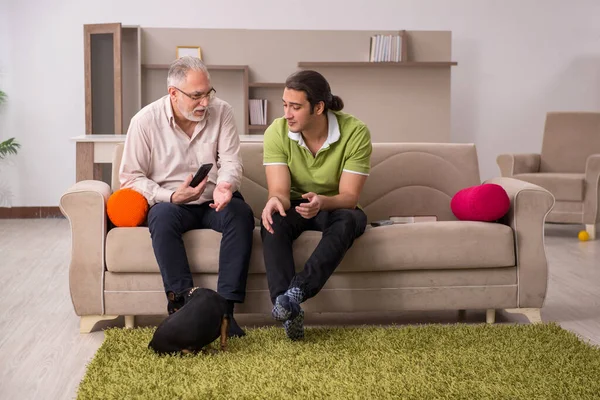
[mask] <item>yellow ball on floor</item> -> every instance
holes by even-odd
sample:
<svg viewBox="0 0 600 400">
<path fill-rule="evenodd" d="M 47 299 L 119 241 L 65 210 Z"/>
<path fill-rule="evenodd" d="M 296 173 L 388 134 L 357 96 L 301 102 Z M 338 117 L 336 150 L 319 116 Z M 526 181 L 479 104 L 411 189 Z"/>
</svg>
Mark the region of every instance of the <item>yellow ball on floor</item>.
<svg viewBox="0 0 600 400">
<path fill-rule="evenodd" d="M 578 237 L 580 241 L 587 241 L 591 238 L 590 237 L 587 231 L 583 230 L 579 232 Z"/>
</svg>

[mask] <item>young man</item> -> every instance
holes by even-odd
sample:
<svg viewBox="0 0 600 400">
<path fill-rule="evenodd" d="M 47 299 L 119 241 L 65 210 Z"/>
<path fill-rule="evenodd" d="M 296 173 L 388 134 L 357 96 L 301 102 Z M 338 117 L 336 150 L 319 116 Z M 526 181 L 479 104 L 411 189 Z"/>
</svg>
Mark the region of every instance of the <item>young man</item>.
<svg viewBox="0 0 600 400">
<path fill-rule="evenodd" d="M 264 161 L 268 186 L 269 198 L 262 213 L 262 236 L 267 277 L 273 307 L 272 316 L 283 323 L 286 334 L 293 341 L 304 337 L 304 314 L 300 304 L 320 291 L 356 238 L 363 234 L 366 226 L 366 215 L 358 206 L 359 197 L 370 170 L 371 143 L 369 130 L 359 119 L 342 112 L 344 102 L 337 96 L 332 95 L 329 84 L 322 75 L 314 71 L 300 71 L 287 78 L 283 95 L 284 117 L 275 120 L 266 131 L 264 137 Z M 323 233 L 321 240 L 301 272 L 296 275 L 291 244 L 304 230 L 317 230 Z"/>
<path fill-rule="evenodd" d="M 243 336 L 244 332 L 233 319 L 234 302 L 244 302 L 254 223 L 252 211 L 238 191 L 242 175 L 242 164 L 239 154 L 239 137 L 236 130 L 232 108 L 228 103 L 215 97 L 215 90 L 211 85 L 210 75 L 200 58 L 182 57 L 171 64 L 167 80 L 169 94 L 145 107 L 133 117 L 127 135 L 120 172 L 121 187 L 133 189 L 144 195 L 151 207 L 148 214 L 148 223 L 154 251 L 161 273 L 168 301 L 167 313 L 171 314 L 184 305 L 186 297 L 194 285 L 182 237 L 183 233 L 193 229 L 209 228 L 222 233 L 219 262 L 218 292 L 228 301 L 228 311 L 231 315 L 230 336 Z M 193 175 L 202 164 L 214 164 L 207 177 L 196 187 L 189 186 Z"/>
</svg>

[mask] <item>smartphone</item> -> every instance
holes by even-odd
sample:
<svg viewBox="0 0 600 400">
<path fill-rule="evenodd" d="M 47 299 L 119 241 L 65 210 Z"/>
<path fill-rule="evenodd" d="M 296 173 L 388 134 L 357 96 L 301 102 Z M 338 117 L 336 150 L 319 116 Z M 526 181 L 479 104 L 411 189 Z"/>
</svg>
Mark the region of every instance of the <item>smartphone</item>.
<svg viewBox="0 0 600 400">
<path fill-rule="evenodd" d="M 197 186 L 201 183 L 208 174 L 211 169 L 212 169 L 213 165 L 212 163 L 207 163 L 209 164 L 203 164 L 198 170 L 190 183 L 190 186 L 195 188 Z"/>
</svg>

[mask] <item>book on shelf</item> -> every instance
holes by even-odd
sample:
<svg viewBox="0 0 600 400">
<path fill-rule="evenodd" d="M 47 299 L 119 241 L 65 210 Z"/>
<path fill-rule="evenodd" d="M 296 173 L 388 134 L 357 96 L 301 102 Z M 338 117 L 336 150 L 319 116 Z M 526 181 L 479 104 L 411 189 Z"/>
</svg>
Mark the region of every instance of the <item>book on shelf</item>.
<svg viewBox="0 0 600 400">
<path fill-rule="evenodd" d="M 249 99 L 249 105 L 250 125 L 267 125 L 267 107 L 268 103 L 266 99 Z"/>
<path fill-rule="evenodd" d="M 383 35 L 379 34 L 371 37 L 370 43 L 369 60 L 371 62 L 400 62 L 402 57 L 402 39 L 401 35 Z"/>
</svg>

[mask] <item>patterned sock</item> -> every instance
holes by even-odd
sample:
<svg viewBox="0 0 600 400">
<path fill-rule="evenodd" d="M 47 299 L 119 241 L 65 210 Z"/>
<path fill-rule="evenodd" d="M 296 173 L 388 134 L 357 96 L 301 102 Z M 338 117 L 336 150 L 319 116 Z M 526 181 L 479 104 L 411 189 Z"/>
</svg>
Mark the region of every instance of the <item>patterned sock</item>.
<svg viewBox="0 0 600 400">
<path fill-rule="evenodd" d="M 285 295 L 287 295 L 290 299 L 298 304 L 301 304 L 304 300 L 304 293 L 300 288 L 296 287 L 292 287 L 286 291 Z"/>
<path fill-rule="evenodd" d="M 304 339 L 304 329 L 303 325 L 304 319 L 304 312 L 301 308 L 299 312 L 294 318 L 291 318 L 282 323 L 286 334 L 288 338 L 294 341 Z"/>
<path fill-rule="evenodd" d="M 272 314 L 273 318 L 279 321 L 286 321 L 292 318 L 296 317 L 301 310 L 299 304 L 292 300 L 285 294 L 277 296 L 275 304 L 272 310 Z"/>
</svg>

